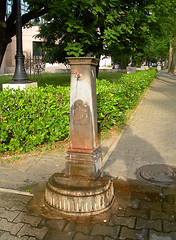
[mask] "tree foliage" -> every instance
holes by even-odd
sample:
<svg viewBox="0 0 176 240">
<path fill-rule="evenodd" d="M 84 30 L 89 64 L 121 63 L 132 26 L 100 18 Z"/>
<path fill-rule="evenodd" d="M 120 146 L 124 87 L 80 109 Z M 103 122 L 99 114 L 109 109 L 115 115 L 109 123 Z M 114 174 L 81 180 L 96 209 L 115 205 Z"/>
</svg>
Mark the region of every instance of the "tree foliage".
<svg viewBox="0 0 176 240">
<path fill-rule="evenodd" d="M 150 31 L 150 26 L 153 21 L 150 11 L 151 2 L 150 0 L 140 1 L 118 0 L 90 1 L 76 0 L 74 3 L 67 0 L 62 1 L 54 0 L 51 6 L 49 13 L 44 16 L 46 22 L 41 27 L 39 37 L 45 38 L 45 47 L 47 51 L 46 60 L 52 62 L 63 62 L 66 56 L 84 56 L 88 54 L 93 56 L 100 57 L 101 54 L 113 54 L 115 49 L 117 54 L 125 54 L 129 56 L 139 52 L 143 52 L 147 40 L 146 35 Z M 114 56 L 114 62 L 119 59 Z"/>
<path fill-rule="evenodd" d="M 64 62 L 66 56 L 94 56 L 99 57 L 103 54 L 108 55 L 112 55 L 114 62 L 119 61 L 123 61 L 126 66 L 125 60 L 132 56 L 137 63 L 155 55 L 153 51 L 157 45 L 158 53 L 157 58 L 166 55 L 168 42 L 173 40 L 176 35 L 176 27 L 175 14 L 176 4 L 175 0 L 95 0 L 76 0 L 72 1 L 68 0 L 26 0 L 29 6 L 29 12 L 21 17 L 23 25 L 35 18 L 44 15 L 45 22 L 41 25 L 39 37 L 44 38 L 44 48 L 46 53 L 45 57 L 47 62 Z M 1 35 L 0 50 L 0 65 L 7 45 L 15 34 L 15 22 L 16 4 L 17 0 L 14 0 L 11 15 L 7 18 L 6 13 L 6 0 L 0 0 L 0 31 Z"/>
</svg>

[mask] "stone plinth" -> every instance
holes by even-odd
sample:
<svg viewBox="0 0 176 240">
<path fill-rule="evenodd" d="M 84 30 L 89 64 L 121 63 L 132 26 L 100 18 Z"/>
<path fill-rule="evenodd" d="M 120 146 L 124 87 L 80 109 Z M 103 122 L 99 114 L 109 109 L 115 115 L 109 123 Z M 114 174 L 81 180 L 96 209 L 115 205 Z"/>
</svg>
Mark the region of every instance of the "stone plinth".
<svg viewBox="0 0 176 240">
<path fill-rule="evenodd" d="M 95 58 L 68 58 L 71 66 L 71 81 L 70 104 L 70 146 L 68 152 L 67 162 L 66 163 L 65 174 L 61 174 L 55 173 L 49 180 L 46 187 L 45 196 L 45 200 L 47 204 L 65 214 L 72 215 L 86 216 L 100 213 L 106 211 L 112 204 L 114 197 L 113 185 L 111 180 L 107 178 L 103 178 L 99 177 L 101 172 L 101 149 L 98 142 L 97 119 L 96 81 L 96 68 L 99 60 Z"/>
<path fill-rule="evenodd" d="M 45 196 L 46 203 L 50 206 L 56 209 L 65 214 L 70 215 L 86 216 L 98 214 L 103 212 L 107 210 L 111 206 L 113 202 L 114 190 L 113 186 L 112 181 L 106 178 L 99 178 L 95 181 L 76 178 L 72 179 L 67 178 L 64 174 L 55 173 L 49 180 L 46 187 Z"/>
<path fill-rule="evenodd" d="M 159 66 L 161 65 L 157 66 L 157 70 L 160 71 L 161 71 L 161 66 Z"/>
<path fill-rule="evenodd" d="M 127 70 L 127 74 L 131 74 L 136 72 L 136 67 L 131 67 L 129 66 L 125 69 Z"/>
<path fill-rule="evenodd" d="M 16 90 L 18 89 L 23 90 L 29 87 L 37 87 L 37 82 L 33 82 L 29 83 L 15 83 L 11 84 L 11 83 L 2 84 L 2 90 L 7 89 L 11 89 Z"/>
</svg>

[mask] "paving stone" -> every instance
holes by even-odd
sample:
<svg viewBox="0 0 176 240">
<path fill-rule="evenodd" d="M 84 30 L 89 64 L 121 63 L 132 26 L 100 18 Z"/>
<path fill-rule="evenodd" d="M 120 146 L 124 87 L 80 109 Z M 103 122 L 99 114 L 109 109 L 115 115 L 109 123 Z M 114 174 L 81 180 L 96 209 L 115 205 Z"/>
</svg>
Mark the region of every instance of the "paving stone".
<svg viewBox="0 0 176 240">
<path fill-rule="evenodd" d="M 0 230 L 7 231 L 11 233 L 12 235 L 16 235 L 20 230 L 23 226 L 25 224 L 19 223 L 15 223 L 9 222 L 5 219 L 1 219 L 0 222 Z"/>
<path fill-rule="evenodd" d="M 17 203 L 16 201 L 10 209 L 12 211 L 19 210 L 20 211 L 27 212 L 28 210 L 26 206 L 26 203 L 18 201 Z"/>
<path fill-rule="evenodd" d="M 176 190 L 173 186 L 173 188 L 163 188 L 163 193 L 166 194 L 171 194 L 176 195 Z"/>
<path fill-rule="evenodd" d="M 129 202 L 128 207 L 130 207 L 135 208 L 135 209 L 139 207 L 140 200 L 138 199 L 133 199 L 135 200 L 130 199 L 130 204 Z"/>
<path fill-rule="evenodd" d="M 118 209 L 116 209 L 115 214 L 118 216 L 124 216 L 125 214 L 125 209 L 126 211 L 125 207 L 121 208 L 122 207 L 118 207 Z"/>
<path fill-rule="evenodd" d="M 150 219 L 155 220 L 160 219 L 165 220 L 169 220 L 174 219 L 172 220 L 176 219 L 176 215 L 172 212 L 173 213 L 169 212 L 164 212 L 152 210 L 150 212 Z"/>
<path fill-rule="evenodd" d="M 133 217 L 131 216 L 140 217 L 146 219 L 150 218 L 149 217 L 149 209 L 135 209 L 128 207 L 127 207 L 125 212 L 125 216 L 128 217 Z"/>
<path fill-rule="evenodd" d="M 174 208 L 176 211 L 176 205 L 175 204 L 167 203 L 169 202 L 164 202 L 163 205 L 163 211 L 168 212 L 172 212 Z"/>
<path fill-rule="evenodd" d="M 23 225 L 22 229 L 19 231 L 17 235 L 20 237 L 27 236 L 35 237 L 40 240 L 43 239 L 43 238 L 46 234 L 48 231 L 48 229 L 46 228 L 41 228 L 41 229 L 30 226 L 32 225 L 26 224 L 24 225 Z"/>
<path fill-rule="evenodd" d="M 29 240 L 29 237 L 28 236 L 20 237 L 12 235 L 8 232 L 4 232 L 2 235 L 1 237 L 0 235 L 0 240 Z M 32 240 L 31 238 L 30 240 Z"/>
<path fill-rule="evenodd" d="M 14 221 L 16 223 L 27 223 L 31 225 L 32 226 L 37 227 L 39 224 L 41 220 L 41 218 L 35 216 L 29 215 L 24 212 L 21 212 Z"/>
<path fill-rule="evenodd" d="M 70 221 L 70 223 L 69 221 L 64 229 L 64 231 L 69 232 L 80 232 L 84 234 L 88 234 L 90 233 L 92 224 L 88 223 L 84 224 L 86 223 L 76 222 Z"/>
<path fill-rule="evenodd" d="M 134 228 L 135 222 L 136 217 L 118 217 L 115 215 L 113 215 L 109 223 L 110 226 L 119 225 L 124 225 L 129 227 L 130 228 Z"/>
<path fill-rule="evenodd" d="M 91 230 L 92 226 L 90 224 L 78 223 L 76 225 L 76 232 L 80 232 L 84 234 L 89 234 Z"/>
<path fill-rule="evenodd" d="M 114 240 L 114 238 L 108 237 L 107 236 L 103 239 L 106 240 Z"/>
<path fill-rule="evenodd" d="M 141 218 L 137 218 L 136 227 L 136 229 L 152 229 L 157 231 L 161 231 L 162 227 L 162 225 L 161 220 L 146 220 Z"/>
<path fill-rule="evenodd" d="M 166 232 L 176 232 L 176 222 L 174 221 L 175 222 L 169 221 L 164 220 L 163 223 L 163 231 Z"/>
<path fill-rule="evenodd" d="M 163 199 L 164 197 L 164 202 L 169 203 L 175 203 L 175 194 L 168 194 L 166 195 L 162 194 L 164 195 Z M 175 193 L 176 193 L 176 192 L 175 191 Z"/>
<path fill-rule="evenodd" d="M 6 201 L 8 200 L 0 199 L 0 207 L 2 208 L 6 208 L 4 209 L 10 210 L 16 202 L 17 201 L 10 200 Z"/>
<path fill-rule="evenodd" d="M 103 236 L 97 235 L 95 236 L 85 235 L 82 233 L 76 233 L 75 238 L 74 236 L 73 240 L 103 240 Z"/>
<path fill-rule="evenodd" d="M 121 234 L 120 232 L 120 237 L 117 239 L 122 240 L 130 239 L 135 240 L 148 240 L 148 230 L 144 229 L 140 230 L 132 229 L 130 229 L 126 227 L 122 227 Z"/>
<path fill-rule="evenodd" d="M 2 193 L 1 191 L 0 196 L 1 198 L 0 203 L 1 205 L 1 202 L 6 201 L 4 202 L 10 203 L 15 202 L 13 203 L 20 201 L 18 202 L 28 203 L 31 199 L 33 197 L 24 195 L 13 193 Z"/>
<path fill-rule="evenodd" d="M 161 211 L 162 209 L 162 202 L 157 202 L 151 201 L 153 202 L 144 201 L 140 201 L 139 208 L 142 209 L 151 209 Z"/>
<path fill-rule="evenodd" d="M 0 216 L 1 218 L 5 218 L 9 221 L 13 221 L 20 213 L 20 211 L 10 211 L 4 208 L 0 208 Z"/>
<path fill-rule="evenodd" d="M 151 230 L 149 234 L 149 240 L 175 240 L 176 238 L 176 233 L 174 232 L 169 233 L 157 232 L 153 230 Z"/>
<path fill-rule="evenodd" d="M 91 235 L 98 235 L 109 236 L 115 238 L 117 237 L 120 229 L 121 228 L 117 226 L 111 227 L 113 226 L 108 226 L 99 224 L 95 224 L 95 225 L 92 230 L 90 234 Z"/>
<path fill-rule="evenodd" d="M 11 199 L 13 199 L 19 202 L 28 203 L 32 198 L 32 196 L 23 195 L 19 194 L 15 194 L 9 193 L 10 200 Z"/>
<path fill-rule="evenodd" d="M 41 226 L 45 226 L 50 229 L 53 229 L 59 231 L 63 230 L 64 226 L 66 225 L 66 221 L 65 220 L 61 220 L 57 219 L 58 220 L 54 219 L 45 219 L 47 220 L 42 220 L 41 222 Z"/>
<path fill-rule="evenodd" d="M 76 222 L 73 221 L 69 221 L 66 225 L 64 229 L 64 231 L 69 232 L 75 232 L 76 230 Z"/>
<path fill-rule="evenodd" d="M 149 188 L 147 192 L 147 188 L 146 190 L 145 188 L 145 192 L 140 192 L 144 190 L 144 189 L 140 189 L 139 193 L 138 191 L 137 193 L 136 191 L 131 193 L 131 198 L 134 199 L 132 198 L 137 198 L 138 200 L 153 201 L 153 200 L 156 201 L 159 197 L 160 199 L 160 195 L 159 195 L 155 193 L 151 193 Z"/>
<path fill-rule="evenodd" d="M 55 230 L 50 230 L 52 231 L 49 231 L 43 239 L 44 240 L 72 240 L 73 238 L 74 233 L 70 232 L 59 232 Z"/>
</svg>

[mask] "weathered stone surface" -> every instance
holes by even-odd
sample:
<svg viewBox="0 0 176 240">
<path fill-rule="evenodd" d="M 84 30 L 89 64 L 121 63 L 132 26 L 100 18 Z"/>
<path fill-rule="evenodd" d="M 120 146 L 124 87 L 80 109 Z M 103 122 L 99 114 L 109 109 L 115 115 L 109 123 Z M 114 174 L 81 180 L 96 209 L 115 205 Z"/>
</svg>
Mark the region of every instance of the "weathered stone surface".
<svg viewBox="0 0 176 240">
<path fill-rule="evenodd" d="M 163 223 L 163 231 L 168 233 L 171 232 L 176 232 L 176 226 L 175 219 L 172 219 L 172 221 L 168 221 L 164 220 Z"/>
<path fill-rule="evenodd" d="M 72 240 L 74 233 L 70 232 L 69 233 L 65 232 L 60 232 L 53 230 L 52 230 L 48 232 L 47 235 L 42 239 L 45 240 L 52 240 L 50 239 L 55 240 Z"/>
<path fill-rule="evenodd" d="M 19 84 L 21 83 L 17 84 L 12 84 L 8 83 L 2 84 L 3 91 L 5 89 L 6 89 L 10 88 L 8 89 L 14 89 L 14 90 L 18 89 L 23 90 L 30 87 L 37 87 L 37 82 L 33 82 L 31 83 L 27 83 L 23 84 L 25 83 Z"/>
<path fill-rule="evenodd" d="M 153 202 L 144 201 L 140 201 L 139 208 L 142 209 L 151 209 L 161 211 L 162 209 L 162 202 L 158 202 L 152 201 Z"/>
<path fill-rule="evenodd" d="M 26 236 L 26 235 L 28 236 L 35 237 L 39 240 L 42 240 L 44 236 L 45 236 L 48 231 L 48 229 L 44 228 L 41 229 L 30 226 L 32 225 L 26 224 L 25 224 L 18 233 L 17 235 L 20 237 Z"/>
<path fill-rule="evenodd" d="M 113 215 L 109 223 L 110 226 L 119 225 L 124 225 L 129 227 L 130 228 L 134 228 L 136 217 L 118 217 L 115 215 Z"/>
<path fill-rule="evenodd" d="M 103 225 L 97 224 L 96 223 L 92 230 L 90 234 L 91 235 L 99 235 L 106 236 L 106 235 L 114 238 L 118 238 L 117 237 L 119 233 L 120 227 L 116 226 L 115 227 Z"/>
<path fill-rule="evenodd" d="M 119 240 L 125 240 L 127 239 L 140 240 L 138 239 L 143 240 L 148 240 L 148 230 L 142 229 L 144 230 L 140 230 L 130 229 L 126 227 L 122 227 L 122 229 L 120 235 Z"/>
<path fill-rule="evenodd" d="M 5 218 L 9 221 L 13 221 L 20 213 L 20 211 L 11 211 L 7 210 L 4 208 L 0 208 L 0 216 L 1 218 Z"/>
<path fill-rule="evenodd" d="M 175 240 L 176 238 L 176 232 L 166 233 L 161 232 L 157 232 L 153 230 L 151 230 L 149 234 L 149 240 Z"/>
<path fill-rule="evenodd" d="M 87 215 L 97 214 L 102 212 L 108 209 L 111 205 L 113 201 L 114 195 L 114 190 L 112 181 L 106 178 L 99 178 L 96 180 L 91 180 L 93 181 L 82 179 L 76 178 L 72 179 L 68 178 L 63 174 L 54 174 L 49 180 L 46 187 L 45 194 L 45 199 L 48 204 L 53 207 L 64 213 L 72 215 Z"/>
<path fill-rule="evenodd" d="M 74 236 L 74 240 L 103 240 L 103 236 L 97 235 L 95 236 L 85 235 L 81 233 L 76 233 L 75 238 Z"/>
<path fill-rule="evenodd" d="M 125 214 L 125 216 L 129 216 L 127 217 L 133 216 L 140 217 L 146 219 L 150 218 L 149 217 L 149 209 L 135 209 L 128 207 L 127 208 Z"/>
<path fill-rule="evenodd" d="M 27 223 L 31 225 L 32 226 L 37 227 L 39 224 L 41 220 L 41 218 L 24 213 L 26 212 L 21 212 L 16 218 L 14 221 L 16 223 Z"/>
<path fill-rule="evenodd" d="M 161 211 L 151 210 L 150 213 L 150 219 L 155 220 L 160 219 L 167 220 L 171 220 L 173 219 L 174 221 L 175 215 L 173 213 L 169 212 L 165 212 Z"/>
<path fill-rule="evenodd" d="M 18 201 L 17 203 L 16 201 L 14 205 L 13 203 L 13 206 L 9 209 L 12 211 L 17 211 L 15 210 L 20 211 L 26 212 L 27 211 L 26 204 L 27 203 L 23 202 Z"/>
<path fill-rule="evenodd" d="M 137 218 L 136 227 L 136 229 L 152 229 L 157 231 L 161 231 L 162 227 L 162 225 L 161 220 L 148 220 L 140 218 Z"/>
<path fill-rule="evenodd" d="M 127 74 L 131 74 L 136 72 L 136 67 L 132 67 L 128 66 L 127 68 L 126 66 Z"/>
<path fill-rule="evenodd" d="M 99 177 L 101 172 L 102 164 L 101 150 L 99 146 L 98 136 L 97 117 L 96 81 L 96 68 L 98 65 L 99 60 L 91 57 L 83 57 L 77 58 L 67 58 L 71 66 L 71 81 L 70 104 L 70 146 L 68 152 L 67 162 L 66 163 L 65 174 L 61 174 L 57 173 L 51 176 L 46 186 L 45 195 L 45 200 L 48 205 L 55 208 L 61 212 L 68 215 L 73 215 L 86 216 L 101 213 L 109 209 L 113 202 L 114 198 L 114 190 L 112 181 L 107 178 Z"/>
<path fill-rule="evenodd" d="M 0 240 L 36 240 L 36 238 L 33 239 L 28 236 L 20 237 L 12 235 L 8 232 L 4 232 L 2 235 L 1 237 L 0 235 Z"/>
<path fill-rule="evenodd" d="M 94 58 L 78 57 L 80 58 L 68 58 L 71 66 L 71 80 L 70 103 L 70 147 L 68 153 L 68 160 L 66 164 L 66 173 L 70 175 L 77 176 L 83 176 L 93 178 L 95 179 L 98 175 L 101 168 L 101 157 L 98 140 L 97 115 L 96 85 L 96 67 L 98 64 L 98 59 Z"/>
<path fill-rule="evenodd" d="M 69 232 L 80 232 L 87 235 L 89 234 L 92 226 L 88 224 L 85 225 L 85 223 L 78 223 L 73 221 L 69 221 L 64 229 L 64 231 Z"/>
<path fill-rule="evenodd" d="M 66 222 L 63 218 L 62 220 L 57 219 L 57 221 L 54 219 L 45 219 L 47 220 L 42 220 L 41 223 L 41 225 L 45 226 L 50 229 L 55 229 L 53 230 L 59 231 L 63 230 L 66 224 Z"/>
<path fill-rule="evenodd" d="M 24 225 L 23 223 L 15 223 L 9 222 L 5 219 L 1 219 L 0 222 L 0 230 L 11 232 L 9 233 L 13 235 L 17 234 Z"/>
</svg>

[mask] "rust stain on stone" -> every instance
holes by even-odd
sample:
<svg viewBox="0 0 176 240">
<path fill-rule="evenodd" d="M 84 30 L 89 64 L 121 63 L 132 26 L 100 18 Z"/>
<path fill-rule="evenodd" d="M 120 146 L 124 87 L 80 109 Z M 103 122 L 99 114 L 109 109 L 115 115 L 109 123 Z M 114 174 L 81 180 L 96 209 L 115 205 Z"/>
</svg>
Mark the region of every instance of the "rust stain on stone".
<svg viewBox="0 0 176 240">
<path fill-rule="evenodd" d="M 81 149 L 92 149 L 92 140 L 91 131 L 92 125 L 90 108 L 88 104 L 84 103 L 81 99 L 79 99 L 75 101 L 71 108 L 71 113 L 70 120 L 71 118 L 70 125 L 70 144 L 72 149 L 76 149 L 74 148 Z"/>
</svg>

